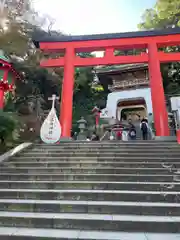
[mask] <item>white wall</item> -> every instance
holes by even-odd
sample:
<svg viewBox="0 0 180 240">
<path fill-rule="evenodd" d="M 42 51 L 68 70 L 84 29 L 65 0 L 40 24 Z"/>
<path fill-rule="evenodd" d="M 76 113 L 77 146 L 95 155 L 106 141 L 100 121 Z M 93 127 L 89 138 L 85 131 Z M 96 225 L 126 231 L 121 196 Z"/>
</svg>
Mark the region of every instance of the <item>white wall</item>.
<svg viewBox="0 0 180 240">
<path fill-rule="evenodd" d="M 108 117 L 111 118 L 113 117 L 116 118 L 117 103 L 121 101 L 121 100 L 123 101 L 129 99 L 139 98 L 143 98 L 145 100 L 147 107 L 147 112 L 148 114 L 153 112 L 152 109 L 151 93 L 151 89 L 149 88 L 145 88 L 143 89 L 129 90 L 117 92 L 113 92 L 109 94 L 107 98 L 107 102 L 106 106 L 108 113 Z"/>
</svg>

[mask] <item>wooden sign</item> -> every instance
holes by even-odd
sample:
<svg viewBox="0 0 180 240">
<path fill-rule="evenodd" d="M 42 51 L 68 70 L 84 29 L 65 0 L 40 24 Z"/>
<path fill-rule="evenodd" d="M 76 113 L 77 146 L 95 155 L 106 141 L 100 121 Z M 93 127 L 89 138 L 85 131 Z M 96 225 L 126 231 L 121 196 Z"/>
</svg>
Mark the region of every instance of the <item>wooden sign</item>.
<svg viewBox="0 0 180 240">
<path fill-rule="evenodd" d="M 48 115 L 44 121 L 41 127 L 40 134 L 41 139 L 44 143 L 51 144 L 58 142 L 61 136 L 61 126 L 56 114 L 55 106 L 55 100 L 60 98 L 55 97 L 57 96 L 56 95 L 52 95 L 52 98 L 49 98 L 49 100 L 52 100 L 52 107 Z"/>
</svg>

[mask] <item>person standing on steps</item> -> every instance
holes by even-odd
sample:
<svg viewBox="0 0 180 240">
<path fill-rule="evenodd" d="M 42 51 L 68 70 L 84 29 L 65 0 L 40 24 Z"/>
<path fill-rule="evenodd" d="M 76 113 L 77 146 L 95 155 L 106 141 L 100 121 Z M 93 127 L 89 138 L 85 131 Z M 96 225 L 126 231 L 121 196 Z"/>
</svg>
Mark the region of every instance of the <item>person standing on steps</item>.
<svg viewBox="0 0 180 240">
<path fill-rule="evenodd" d="M 148 140 L 148 134 L 149 130 L 148 121 L 146 118 L 143 118 L 140 124 L 140 128 L 142 133 L 143 140 Z"/>
<path fill-rule="evenodd" d="M 122 140 L 122 131 L 123 130 L 119 129 L 116 134 L 117 141 L 118 140 Z"/>
<path fill-rule="evenodd" d="M 129 127 L 128 136 L 129 140 L 135 140 L 136 138 L 136 129 L 134 125 L 135 124 L 133 124 L 131 119 L 128 120 Z"/>
<path fill-rule="evenodd" d="M 97 132 L 93 132 L 91 139 L 91 141 L 99 141 L 99 136 L 95 133 Z"/>
<path fill-rule="evenodd" d="M 90 137 L 88 136 L 87 135 L 86 141 L 91 141 Z"/>
<path fill-rule="evenodd" d="M 134 125 L 133 124 L 129 130 L 129 139 L 132 140 L 136 140 L 136 129 Z"/>
</svg>

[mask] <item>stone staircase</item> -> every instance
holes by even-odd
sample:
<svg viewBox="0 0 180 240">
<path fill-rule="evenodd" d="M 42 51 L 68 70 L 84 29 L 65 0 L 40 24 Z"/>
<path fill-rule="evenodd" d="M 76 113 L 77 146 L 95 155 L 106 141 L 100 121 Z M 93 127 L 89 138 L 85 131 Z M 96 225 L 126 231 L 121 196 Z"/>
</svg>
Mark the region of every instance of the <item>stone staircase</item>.
<svg viewBox="0 0 180 240">
<path fill-rule="evenodd" d="M 0 240 L 51 240 L 55 239 L 108 240 L 156 240 L 160 238 L 164 240 L 180 240 L 180 170 L 180 147 L 175 143 L 149 141 L 123 142 L 111 142 L 63 142 L 58 145 L 35 145 L 31 148 L 1 164 L 0 171 Z"/>
</svg>

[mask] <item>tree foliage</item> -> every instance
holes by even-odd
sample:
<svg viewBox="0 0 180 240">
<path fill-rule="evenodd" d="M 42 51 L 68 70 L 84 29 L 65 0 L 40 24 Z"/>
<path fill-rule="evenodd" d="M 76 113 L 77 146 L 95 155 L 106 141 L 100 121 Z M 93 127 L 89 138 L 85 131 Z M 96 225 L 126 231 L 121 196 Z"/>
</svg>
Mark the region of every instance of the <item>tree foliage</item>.
<svg viewBox="0 0 180 240">
<path fill-rule="evenodd" d="M 75 79 L 75 84 L 74 99 L 73 116 L 73 120 L 74 126 L 78 120 L 79 120 L 81 116 L 84 116 L 90 125 L 94 125 L 94 117 L 92 113 L 92 109 L 96 106 L 102 107 L 100 106 L 104 104 L 107 94 L 107 93 L 103 91 L 100 92 L 93 88 L 92 85 L 94 78 L 93 68 L 78 68 L 77 70 L 76 68 Z"/>
<path fill-rule="evenodd" d="M 148 9 L 145 11 L 142 17 L 142 22 L 139 24 L 139 28 L 142 29 L 157 29 L 170 28 L 178 26 L 180 27 L 180 0 L 157 0 L 157 2 L 154 7 L 155 8 Z"/>
<path fill-rule="evenodd" d="M 0 112 L 0 144 L 1 142 L 0 149 L 0 153 L 2 149 L 2 146 L 6 146 L 8 142 L 13 142 L 15 139 L 16 141 L 15 136 L 16 136 L 15 132 L 18 125 L 18 122 L 16 118 L 15 119 L 15 114 L 8 113 L 2 112 Z"/>
<path fill-rule="evenodd" d="M 40 31 L 39 24 L 32 21 L 37 14 L 32 10 L 30 0 L 23 1 L 19 0 L 11 1 L 7 0 L 3 10 L 1 8 L 0 23 L 0 41 L 1 47 L 4 51 L 12 60 L 15 69 L 19 72 L 23 79 L 16 81 L 16 86 L 15 95 L 6 93 L 4 113 L 1 113 L 0 119 L 2 128 L 1 135 L 6 140 L 7 133 L 14 131 L 10 126 L 16 126 L 12 124 L 8 124 L 8 117 L 6 112 L 17 112 L 17 114 L 31 116 L 28 120 L 35 117 L 39 118 L 39 115 L 42 115 L 44 109 L 49 107 L 48 97 L 54 93 L 59 93 L 60 87 L 60 82 L 57 75 L 52 72 L 43 69 L 38 65 L 42 54 L 37 50 L 35 48 L 31 39 L 32 33 L 35 29 Z M 19 118 L 21 122 L 21 118 Z"/>
<path fill-rule="evenodd" d="M 180 27 L 180 0 L 157 0 L 156 4 L 155 4 L 154 8 L 148 9 L 145 11 L 142 17 L 142 20 L 138 27 L 143 30 L 160 29 L 172 28 L 176 27 Z M 176 94 L 180 94 L 180 63 L 176 62 L 178 63 L 170 63 L 161 65 L 165 93 L 169 95 Z M 169 47 L 163 50 L 167 52 L 180 52 L 180 48 L 177 46 L 173 47 Z"/>
<path fill-rule="evenodd" d="M 63 79 L 63 69 L 44 69 L 40 67 L 39 62 L 43 57 L 50 58 L 58 57 L 60 54 L 49 53 L 43 56 L 43 53 L 36 49 L 33 44 L 31 38 L 34 31 L 39 31 L 44 33 L 44 31 L 41 27 L 44 22 L 51 24 L 51 20 L 41 19 L 31 6 L 31 0 L 22 1 L 20 0 L 7 0 L 7 4 L 5 7 L 3 14 L 0 15 L 0 41 L 1 47 L 7 55 L 11 57 L 15 69 L 21 74 L 22 79 L 16 81 L 16 87 L 15 94 L 6 94 L 6 104 L 4 110 L 6 112 L 14 112 L 22 122 L 25 121 L 25 124 L 21 124 L 21 128 L 27 129 L 27 136 L 29 133 L 29 129 L 36 128 L 33 124 L 40 122 L 37 126 L 40 126 L 43 119 L 47 113 L 47 111 L 51 106 L 51 102 L 47 99 L 53 94 L 60 96 L 61 92 L 61 87 Z M 75 69 L 75 83 L 74 90 L 73 113 L 73 126 L 76 126 L 81 116 L 85 117 L 89 124 L 94 124 L 94 118 L 91 111 L 95 105 L 100 105 L 104 100 L 106 96 L 106 93 L 102 92 L 101 93 L 92 88 L 92 83 L 94 80 L 93 68 L 88 67 L 86 68 L 79 68 Z M 7 136 L 8 131 L 13 132 L 13 126 L 20 127 L 13 124 L 9 127 L 10 125 L 5 123 L 4 125 L 7 131 L 1 131 L 1 135 Z M 90 57 L 95 57 L 89 53 L 80 53 L 78 56 L 83 58 Z M 51 31 L 51 34 L 62 34 L 58 31 Z M 60 104 L 58 102 L 56 105 L 59 115 Z M 36 136 L 39 136 L 39 129 L 37 128 Z M 0 121 L 5 122 L 6 118 L 1 118 Z"/>
<path fill-rule="evenodd" d="M 25 12 L 29 12 L 30 3 L 29 1 L 25 4 L 21 4 L 22 1 L 14 0 L 16 1 L 6 1 L 4 7 L 5 8 L 1 11 L 0 26 L 0 43 L 2 47 L 3 45 L 3 50 L 5 50 L 6 54 L 10 55 L 14 54 L 14 55 L 23 57 L 25 56 L 28 49 L 28 35 L 30 28 L 31 30 L 31 26 L 30 22 L 26 22 L 23 17 L 25 13 Z"/>
</svg>

